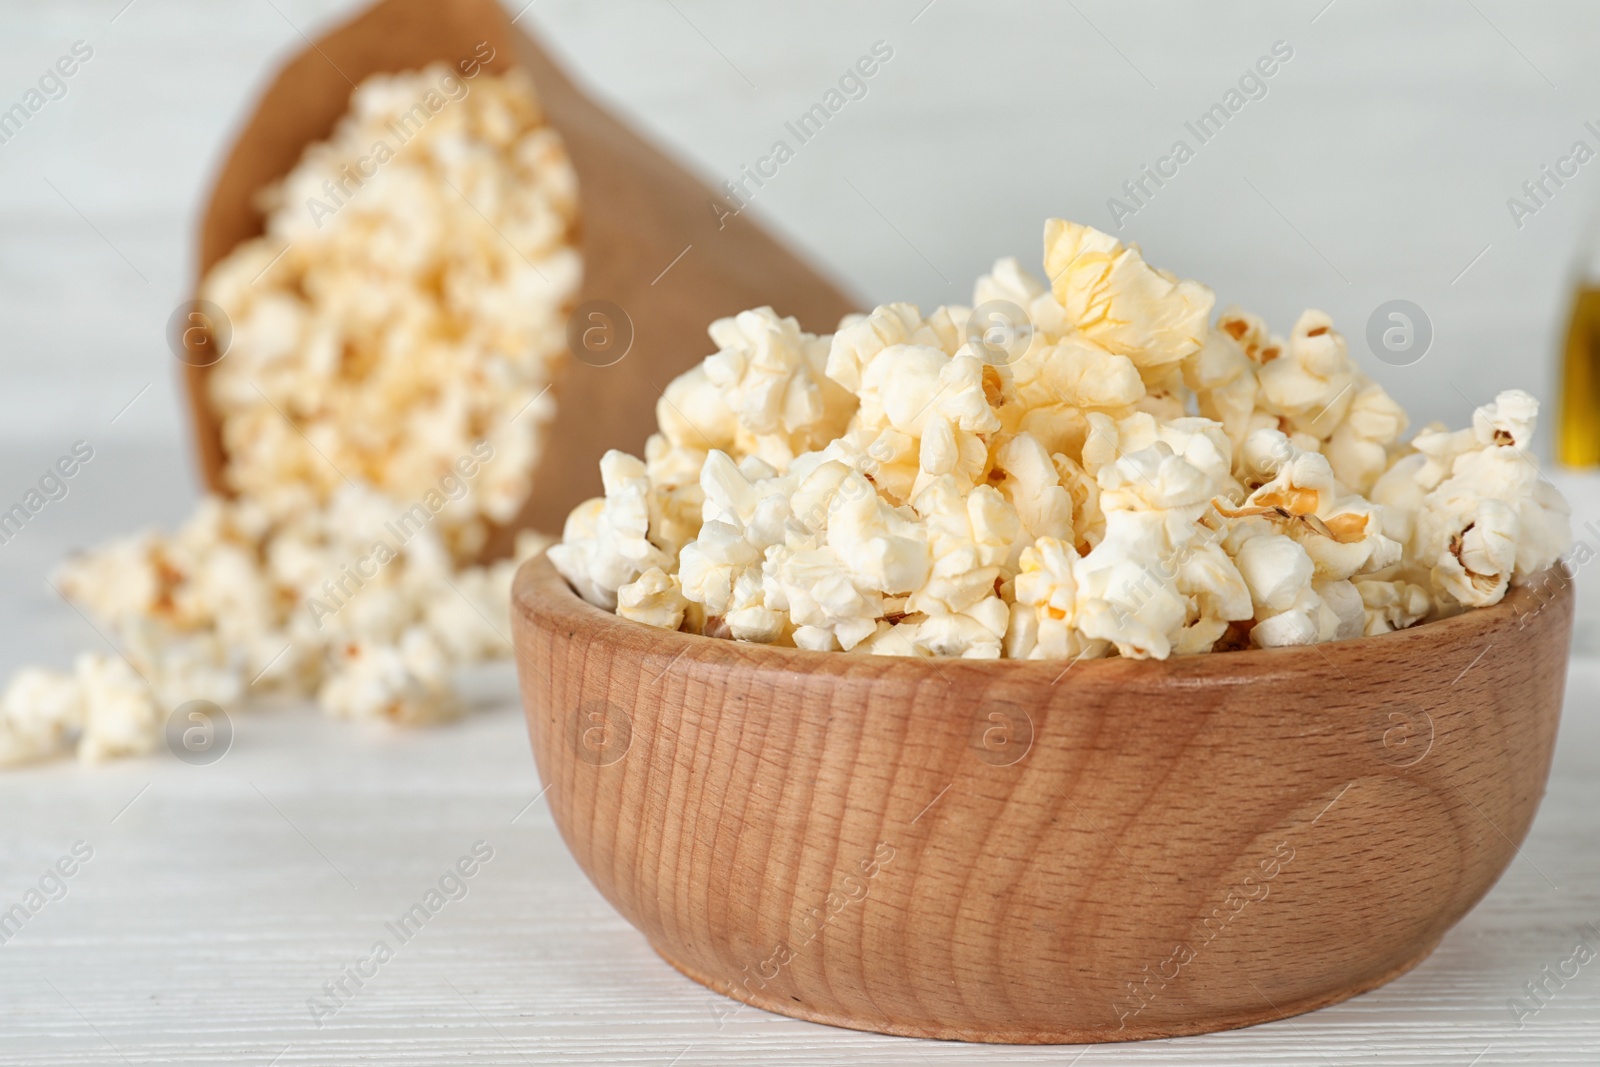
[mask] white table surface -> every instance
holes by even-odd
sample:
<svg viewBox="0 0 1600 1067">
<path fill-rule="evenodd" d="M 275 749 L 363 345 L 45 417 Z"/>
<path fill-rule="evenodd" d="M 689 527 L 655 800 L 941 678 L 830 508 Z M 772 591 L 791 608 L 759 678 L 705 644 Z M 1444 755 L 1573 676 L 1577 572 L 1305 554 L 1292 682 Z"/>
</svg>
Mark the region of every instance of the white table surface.
<svg viewBox="0 0 1600 1067">
<path fill-rule="evenodd" d="M 217 765 L 193 768 L 165 755 L 88 771 L 68 762 L 0 774 L 0 911 L 81 839 L 95 856 L 0 953 L 0 1064 L 970 1064 L 1600 1064 L 1600 961 L 1589 965 L 1519 1032 L 1506 1005 L 1600 913 L 1600 604 L 1580 575 L 1580 643 L 1549 793 L 1520 858 L 1430 960 L 1387 987 L 1315 1014 L 1234 1033 L 1142 1045 L 1042 1049 L 960 1046 L 844 1032 L 729 1006 L 664 965 L 582 878 L 543 805 L 508 671 L 484 676 L 480 712 L 452 727 L 411 734 L 323 720 L 304 708 L 236 715 L 235 747 Z M 1512 384 L 1546 394 L 1575 227 L 1597 195 L 1593 167 L 1521 231 L 1506 218 L 1504 200 L 1581 132 L 1600 82 L 1592 57 L 1600 8 L 1575 2 L 1384 5 L 1357 1 L 1150 6 L 821 1 L 788 7 L 719 0 L 541 0 L 526 16 L 613 101 L 714 180 L 734 174 L 876 38 L 894 42 L 897 61 L 763 196 L 756 209 L 869 299 L 950 300 L 998 254 L 1036 255 L 1039 221 L 1049 213 L 1103 222 L 1105 200 L 1278 37 L 1295 43 L 1296 64 L 1127 229 L 1155 258 L 1287 323 L 1306 304 L 1325 305 L 1355 342 L 1372 307 L 1396 295 L 1421 301 L 1438 329 L 1435 351 L 1411 368 L 1363 364 L 1421 417 L 1464 422 L 1471 405 Z M 186 286 L 191 220 L 221 142 L 272 61 L 354 0 L 62 0 L 48 4 L 0 4 L 0 104 L 10 104 L 76 38 L 91 41 L 97 56 L 0 156 L 0 502 L 8 506 L 76 438 L 92 440 L 97 458 L 0 556 L 0 673 L 30 661 L 60 665 L 101 639 L 42 582 L 65 551 L 150 522 L 175 523 L 194 497 L 163 324 Z M 314 1028 L 306 1003 L 478 839 L 496 849 L 483 871 L 334 1018 Z M 1566 479 L 1580 521 L 1600 519 L 1597 485 Z M 847 178 L 895 218 L 889 227 L 850 191 Z"/>
</svg>

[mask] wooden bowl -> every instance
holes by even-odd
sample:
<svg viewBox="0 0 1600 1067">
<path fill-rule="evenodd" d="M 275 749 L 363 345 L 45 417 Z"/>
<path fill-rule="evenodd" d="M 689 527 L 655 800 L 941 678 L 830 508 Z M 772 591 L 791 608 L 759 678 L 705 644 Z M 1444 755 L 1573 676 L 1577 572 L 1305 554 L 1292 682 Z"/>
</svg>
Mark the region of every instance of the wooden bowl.
<svg viewBox="0 0 1600 1067">
<path fill-rule="evenodd" d="M 1557 570 L 1496 606 L 1394 634 L 1293 649 L 1247 651 L 1155 661 L 1012 662 L 885 658 L 751 646 L 640 626 L 583 603 L 543 557 L 518 572 L 512 612 L 521 689 L 540 775 L 560 831 L 592 882 L 676 969 L 717 991 L 773 1012 L 846 1027 L 923 1037 L 1014 1043 L 1095 1042 L 1181 1035 L 1239 1027 L 1310 1011 L 1384 984 L 1419 963 L 1505 871 L 1544 793 L 1561 706 L 1573 602 L 1570 580 Z"/>
</svg>

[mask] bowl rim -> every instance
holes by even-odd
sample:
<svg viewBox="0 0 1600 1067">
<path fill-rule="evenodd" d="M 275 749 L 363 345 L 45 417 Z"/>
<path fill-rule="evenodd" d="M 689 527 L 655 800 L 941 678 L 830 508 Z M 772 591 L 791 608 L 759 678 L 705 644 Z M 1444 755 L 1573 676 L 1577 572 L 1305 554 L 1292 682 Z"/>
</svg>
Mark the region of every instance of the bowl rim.
<svg viewBox="0 0 1600 1067">
<path fill-rule="evenodd" d="M 542 551 L 522 563 L 514 576 L 511 607 L 538 627 L 540 615 L 552 623 L 563 618 L 589 631 L 597 640 L 614 647 L 632 647 L 652 653 L 770 669 L 812 672 L 826 663 L 842 667 L 872 665 L 883 671 L 914 669 L 982 674 L 1019 682 L 1034 681 L 1033 675 L 1046 675 L 1052 685 L 1070 671 L 1091 671 L 1101 675 L 1132 671 L 1180 675 L 1246 674 L 1259 681 L 1270 675 L 1335 666 L 1330 651 L 1344 659 L 1378 651 L 1387 656 L 1403 650 L 1405 642 L 1436 642 L 1484 636 L 1503 627 L 1516 627 L 1518 618 L 1531 618 L 1556 603 L 1570 613 L 1574 596 L 1575 574 L 1560 560 L 1507 591 L 1503 599 L 1495 604 L 1383 634 L 1293 646 L 1173 655 L 1165 659 L 1140 659 L 1118 656 L 1047 660 L 985 659 L 938 656 L 881 656 L 752 643 L 648 626 L 597 606 L 582 598 Z M 1556 588 L 1553 597 L 1539 598 L 1533 588 Z"/>
</svg>

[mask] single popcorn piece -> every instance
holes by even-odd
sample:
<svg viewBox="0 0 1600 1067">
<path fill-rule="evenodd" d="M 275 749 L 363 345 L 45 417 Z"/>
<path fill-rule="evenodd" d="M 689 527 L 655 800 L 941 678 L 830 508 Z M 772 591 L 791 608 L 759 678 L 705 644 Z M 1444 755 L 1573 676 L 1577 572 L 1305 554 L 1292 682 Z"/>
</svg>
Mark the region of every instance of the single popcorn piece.
<svg viewBox="0 0 1600 1067">
<path fill-rule="evenodd" d="M 75 662 L 74 675 L 83 695 L 83 732 L 77 749 L 79 759 L 87 763 L 95 763 L 122 756 L 143 755 L 155 749 L 165 719 L 148 684 L 127 662 L 118 657 L 84 653 Z"/>
<path fill-rule="evenodd" d="M 1364 615 L 1363 632 L 1368 636 L 1404 629 L 1426 618 L 1432 609 L 1432 602 L 1425 588 L 1418 584 L 1399 578 L 1387 579 L 1378 575 L 1356 577 L 1352 582 L 1362 602 Z"/>
<path fill-rule="evenodd" d="M 887 595 L 905 595 L 920 587 L 930 575 L 932 561 L 926 528 L 913 516 L 905 514 L 878 495 L 864 475 L 851 473 L 842 481 L 831 506 L 825 543 L 849 569 L 853 581 L 860 587 Z"/>
<path fill-rule="evenodd" d="M 1515 568 L 1519 527 L 1516 510 L 1497 499 L 1485 499 L 1464 486 L 1431 493 L 1423 509 L 1417 535 L 1420 550 L 1435 559 L 1431 572 L 1435 592 L 1470 608 L 1498 602 L 1504 596 Z"/>
<path fill-rule="evenodd" d="M 1045 224 L 1045 268 L 1054 295 L 1069 322 L 1088 339 L 1113 352 L 1131 357 L 1143 372 L 1179 362 L 1201 347 L 1208 333 L 1207 323 L 1215 298 L 1210 290 L 1197 282 L 1179 280 L 1146 264 L 1137 246 L 1125 247 L 1111 236 L 1076 223 L 1054 219 Z"/>
<path fill-rule="evenodd" d="M 1505 393 L 1456 434 L 1429 428 L 1405 445 L 1405 412 L 1359 368 L 1327 314 L 1305 311 L 1286 339 L 1237 306 L 1210 318 L 1211 291 L 1148 266 L 1139 251 L 1086 227 L 1056 220 L 1045 227 L 1046 284 L 1005 258 L 974 286 L 974 308 L 889 304 L 843 321 L 833 337 L 812 338 L 766 307 L 713 325 L 717 352 L 667 387 L 644 464 L 606 461 L 607 495 L 575 509 L 551 558 L 581 596 L 636 621 L 739 641 L 866 655 L 1031 659 L 1152 658 L 1377 636 L 1502 598 L 1507 588 L 1551 566 L 1570 542 L 1566 506 L 1527 459 L 1538 405 L 1524 393 Z"/>
<path fill-rule="evenodd" d="M 820 547 L 797 550 L 775 550 L 763 568 L 765 603 L 773 609 L 786 611 L 797 627 L 808 629 L 811 641 L 820 644 L 825 633 L 836 646 L 848 651 L 876 633 L 885 609 L 882 593 L 860 586 L 838 553 L 829 548 Z"/>
<path fill-rule="evenodd" d="M 658 567 L 652 567 L 636 580 L 618 589 L 617 615 L 663 629 L 676 630 L 682 625 L 688 603 L 681 590 L 678 576 L 668 574 Z"/>
<path fill-rule="evenodd" d="M 975 308 L 988 303 L 1004 301 L 1026 311 L 1036 299 L 1046 292 L 1046 286 L 1023 267 L 1019 260 L 1014 257 L 1004 257 L 996 261 L 989 274 L 984 275 L 975 281 L 973 303 Z"/>
<path fill-rule="evenodd" d="M 68 751 L 83 726 L 85 715 L 83 685 L 73 674 L 37 668 L 23 668 L 13 676 L 0 700 L 0 766 L 19 764 L 53 757 Z"/>
<path fill-rule="evenodd" d="M 987 456 L 987 438 L 1002 428 L 989 399 L 993 369 L 971 354 L 950 355 L 927 345 L 893 345 L 874 355 L 861 373 L 860 406 L 850 423 L 854 434 L 896 435 L 896 441 L 916 442 L 918 468 L 900 503 L 911 498 L 932 478 L 958 471 L 971 480 L 982 474 Z M 894 482 L 891 489 L 901 489 L 904 482 Z"/>
<path fill-rule="evenodd" d="M 732 609 L 735 582 L 747 569 L 760 566 L 762 554 L 746 540 L 738 527 L 725 522 L 710 521 L 703 526 L 698 538 L 685 547 L 681 555 L 681 592 L 685 597 L 704 606 L 709 615 L 722 616 Z"/>
<path fill-rule="evenodd" d="M 994 450 L 992 466 L 985 481 L 1002 496 L 1016 516 L 1022 533 L 1030 540 L 1042 537 L 1071 537 L 1074 531 L 1074 520 L 1077 507 L 1072 489 L 1063 483 L 1061 471 L 1045 446 L 1029 432 L 1019 432 L 1002 443 Z M 1093 489 L 1098 501 L 1098 486 L 1094 484 Z M 981 486 L 971 492 L 975 498 Z M 927 514 L 919 503 L 919 510 Z"/>
<path fill-rule="evenodd" d="M 1263 532 L 1244 541 L 1233 557 L 1258 609 L 1265 614 L 1274 614 L 1294 609 L 1304 590 L 1311 584 L 1315 571 L 1313 562 L 1302 546 L 1283 534 Z"/>
<path fill-rule="evenodd" d="M 1009 607 L 997 596 L 989 596 L 961 612 L 938 612 L 914 622 L 903 624 L 915 653 L 973 659 L 994 659 L 1002 656 L 1002 641 L 1009 623 Z"/>
<path fill-rule="evenodd" d="M 648 453 L 650 477 L 654 483 L 672 485 L 697 481 L 699 468 L 710 450 L 739 451 L 740 426 L 737 417 L 717 385 L 713 383 L 707 365 L 703 362 L 669 383 L 656 407 L 659 433 L 652 436 Z"/>
</svg>

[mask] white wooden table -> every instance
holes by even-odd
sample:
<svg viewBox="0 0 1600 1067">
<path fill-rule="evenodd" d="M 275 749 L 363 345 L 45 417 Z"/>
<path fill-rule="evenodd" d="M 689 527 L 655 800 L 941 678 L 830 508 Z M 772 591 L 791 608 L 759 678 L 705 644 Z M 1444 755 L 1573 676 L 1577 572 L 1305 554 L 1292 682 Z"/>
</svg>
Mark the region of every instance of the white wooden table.
<svg viewBox="0 0 1600 1067">
<path fill-rule="evenodd" d="M 794 1021 L 724 1001 L 671 970 L 595 892 L 566 853 L 542 799 L 507 674 L 486 678 L 487 707 L 461 725 L 426 733 L 371 732 L 295 710 L 238 717 L 234 749 L 216 765 L 194 768 L 165 755 L 93 772 L 58 765 L 0 777 L 0 898 L 7 906 L 79 840 L 94 849 L 61 898 L 46 905 L 0 951 L 0 1064 L 224 1063 L 289 1065 L 494 1063 L 717 1064 L 1070 1064 L 1084 1050 L 962 1046 L 867 1035 Z M 1124 1064 L 1589 1064 L 1600 1056 L 1600 963 L 1587 966 L 1519 1031 L 1505 1003 L 1543 968 L 1569 955 L 1581 924 L 1600 920 L 1600 723 L 1577 700 L 1569 707 L 1553 783 L 1529 840 L 1501 883 L 1422 966 L 1387 987 L 1306 1017 L 1232 1033 L 1155 1043 L 1090 1048 L 1082 1061 Z M 389 926 L 481 840 L 494 856 L 404 945 Z M 397 949 L 334 1015 L 316 1020 L 307 1002 L 336 980 L 381 938 Z M 1600 665 L 1577 666 L 1569 683 L 1578 694 L 1600 685 Z"/>
<path fill-rule="evenodd" d="M 165 755 L 90 771 L 66 763 L 0 775 L 0 911 L 11 907 L 81 840 L 94 854 L 0 951 L 0 1064 L 892 1064 L 1543 1065 L 1600 1063 L 1600 961 L 1589 965 L 1518 1031 L 1506 1002 L 1569 953 L 1583 923 L 1600 923 L 1600 612 L 1580 575 L 1580 650 L 1549 793 L 1528 842 L 1499 885 L 1422 966 L 1385 988 L 1309 1016 L 1245 1031 L 1145 1045 L 1041 1049 L 959 1046 L 838 1031 L 732 1006 L 672 971 L 594 892 L 565 852 L 543 804 L 507 671 L 483 677 L 481 712 L 453 727 L 415 734 L 363 729 L 292 709 L 235 716 L 235 747 L 217 764 L 195 768 Z M 1144 11 L 1129 4 L 987 5 L 954 0 L 756 6 L 729 0 L 541 0 L 527 15 L 610 96 L 714 180 L 736 174 L 877 38 L 894 43 L 895 64 L 764 192 L 756 208 L 871 299 L 951 300 L 998 254 L 1036 255 L 1040 219 L 1055 212 L 1104 223 L 1104 201 L 1279 37 L 1296 47 L 1295 64 L 1127 228 L 1163 264 L 1205 279 L 1284 325 L 1307 303 L 1325 306 L 1354 340 L 1379 301 L 1404 296 L 1424 304 L 1438 329 L 1434 353 L 1412 367 L 1365 366 L 1421 416 L 1461 422 L 1498 387 L 1546 384 L 1573 227 L 1598 194 L 1591 167 L 1520 232 L 1505 217 L 1504 199 L 1581 133 L 1600 82 L 1591 58 L 1600 9 L 1575 2 L 1424 5 L 1230 3 Z M 73 487 L 0 552 L 0 673 L 26 662 L 60 663 L 100 640 L 41 580 L 69 547 L 184 514 L 193 495 L 163 324 L 184 289 L 193 208 L 223 137 L 271 60 L 353 0 L 65 0 L 0 8 L 0 105 L 9 105 L 77 38 L 97 55 L 0 155 L 0 504 L 9 505 L 72 440 L 90 439 L 98 454 Z M 494 857 L 321 1028 L 306 1006 L 481 839 Z M 1579 520 L 1600 520 L 1600 493 L 1575 484 Z"/>
</svg>

